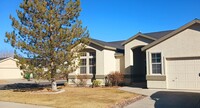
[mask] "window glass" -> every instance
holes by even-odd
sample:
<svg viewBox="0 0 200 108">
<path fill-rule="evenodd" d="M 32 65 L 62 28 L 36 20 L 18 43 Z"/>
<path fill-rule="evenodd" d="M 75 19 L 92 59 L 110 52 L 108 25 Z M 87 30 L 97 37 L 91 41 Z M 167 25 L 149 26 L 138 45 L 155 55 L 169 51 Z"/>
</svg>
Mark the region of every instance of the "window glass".
<svg viewBox="0 0 200 108">
<path fill-rule="evenodd" d="M 80 67 L 80 73 L 82 74 L 86 74 L 86 67 Z"/>
<path fill-rule="evenodd" d="M 94 52 L 89 52 L 89 55 L 93 57 L 96 57 L 96 53 Z"/>
<path fill-rule="evenodd" d="M 89 61 L 90 68 L 89 72 L 90 74 L 95 73 L 96 73 L 96 58 L 90 58 Z"/>
<path fill-rule="evenodd" d="M 79 65 L 83 65 L 81 66 L 86 65 L 86 59 L 81 59 L 80 63 L 82 63 Z"/>
<path fill-rule="evenodd" d="M 161 74 L 161 69 L 162 71 L 161 64 L 161 53 L 152 53 L 152 73 L 155 74 Z"/>
<path fill-rule="evenodd" d="M 95 65 L 96 63 L 96 59 L 94 58 L 90 58 L 89 61 L 89 65 Z"/>
<path fill-rule="evenodd" d="M 83 74 L 91 74 L 96 73 L 96 52 L 83 52 L 81 53 L 80 68 L 80 73 Z M 88 71 L 90 72 L 87 72 Z"/>
<path fill-rule="evenodd" d="M 81 52 L 81 56 L 86 56 L 86 52 Z"/>
<path fill-rule="evenodd" d="M 90 66 L 90 71 L 89 69 L 90 72 L 88 73 L 92 74 L 96 73 L 96 66 Z"/>
<path fill-rule="evenodd" d="M 161 74 L 161 64 L 152 64 L 152 72 L 155 74 Z"/>
</svg>

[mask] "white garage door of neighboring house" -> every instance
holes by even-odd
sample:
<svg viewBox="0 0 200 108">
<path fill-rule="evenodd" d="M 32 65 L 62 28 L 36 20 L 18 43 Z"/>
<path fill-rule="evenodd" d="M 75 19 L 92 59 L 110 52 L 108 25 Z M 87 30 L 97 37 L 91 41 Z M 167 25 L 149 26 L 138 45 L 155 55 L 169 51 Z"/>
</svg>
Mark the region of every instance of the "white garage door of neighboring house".
<svg viewBox="0 0 200 108">
<path fill-rule="evenodd" d="M 167 81 L 168 89 L 187 89 L 200 90 L 200 75 L 199 77 L 200 71 L 200 58 L 180 58 L 176 59 L 167 59 Z"/>
</svg>

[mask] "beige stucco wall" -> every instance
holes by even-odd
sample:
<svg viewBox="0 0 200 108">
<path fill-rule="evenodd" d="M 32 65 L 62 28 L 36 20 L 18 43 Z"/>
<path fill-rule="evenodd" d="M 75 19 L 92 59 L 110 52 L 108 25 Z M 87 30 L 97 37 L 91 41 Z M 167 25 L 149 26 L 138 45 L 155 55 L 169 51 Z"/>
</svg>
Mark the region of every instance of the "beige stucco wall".
<svg viewBox="0 0 200 108">
<path fill-rule="evenodd" d="M 112 72 L 117 71 L 119 71 L 116 69 L 120 69 L 123 70 L 124 68 L 123 64 L 124 65 L 123 61 L 124 62 L 123 57 L 121 57 L 117 59 L 115 57 L 115 51 L 113 50 L 104 49 L 97 46 L 93 46 L 93 45 L 91 46 L 87 46 L 86 49 L 92 49 L 96 51 L 96 76 L 101 76 L 101 78 L 97 78 L 97 80 L 101 80 L 103 85 L 104 83 L 105 85 L 104 78 L 105 76 Z M 75 72 L 68 74 L 71 75 L 79 75 L 80 73 L 80 69 L 78 68 Z M 119 60 L 120 67 L 116 67 L 118 66 L 116 65 Z M 91 80 L 89 79 L 87 84 L 91 84 Z M 71 80 L 73 79 L 69 79 L 69 82 L 73 81 Z M 88 73 L 87 73 L 87 75 L 93 75 Z M 122 60 L 123 62 L 121 63 Z"/>
<path fill-rule="evenodd" d="M 103 50 L 99 49 L 100 48 L 95 48 L 91 46 L 87 46 L 86 49 L 91 49 L 96 51 L 96 75 L 103 75 L 104 73 L 104 64 L 103 66 L 104 62 L 104 54 Z M 68 74 L 71 75 L 76 75 L 80 74 L 80 69 L 78 68 L 75 72 Z M 87 74 L 89 74 L 88 72 Z"/>
<path fill-rule="evenodd" d="M 103 62 L 104 68 L 104 74 L 107 75 L 112 72 L 116 71 L 116 62 L 115 55 L 115 51 L 103 49 L 105 50 L 103 50 L 104 54 L 104 64 Z"/>
<path fill-rule="evenodd" d="M 143 46 L 147 45 L 147 44 L 152 42 L 153 41 L 142 37 L 137 37 L 137 38 L 133 40 L 126 44 L 125 45 L 125 74 L 128 76 L 132 75 L 131 74 L 131 69 L 134 64 L 133 63 L 133 58 L 134 60 L 133 56 L 133 52 L 132 49 L 136 47 Z M 132 80 L 130 78 L 126 78 L 126 82 L 128 83 Z"/>
<path fill-rule="evenodd" d="M 148 81 L 149 87 L 149 88 L 154 87 L 152 88 L 156 87 L 154 85 L 157 85 L 158 88 L 161 86 L 163 86 L 162 84 L 166 83 L 165 86 L 166 89 L 167 87 L 167 66 L 167 62 L 166 58 L 177 57 L 187 57 L 200 56 L 200 49 L 199 51 L 200 45 L 200 41 L 199 43 L 200 37 L 200 27 L 199 25 L 195 25 L 191 27 L 190 28 L 183 31 L 168 39 L 158 44 L 147 50 L 146 49 L 147 65 L 147 75 L 152 75 L 151 57 L 151 53 L 160 52 L 161 52 L 162 60 L 162 75 L 166 76 L 166 81 L 163 81 L 163 83 L 160 83 L 158 80 L 156 84 L 156 82 Z M 158 76 L 159 78 L 159 75 Z"/>
<path fill-rule="evenodd" d="M 7 60 L 6 60 L 2 62 L 0 62 L 0 79 L 20 79 L 24 77 L 21 75 L 22 71 L 17 67 L 16 62 L 15 60 L 9 59 Z"/>
<path fill-rule="evenodd" d="M 115 68 L 116 71 L 124 73 L 125 69 L 125 65 L 124 61 L 125 63 L 124 59 L 124 55 L 120 56 L 116 56 L 115 59 L 116 57 L 116 70 Z"/>
<path fill-rule="evenodd" d="M 166 88 L 166 82 L 164 81 L 147 81 L 147 88 L 158 88 L 162 89 Z M 158 85 L 159 85 L 159 86 L 158 87 Z"/>
</svg>

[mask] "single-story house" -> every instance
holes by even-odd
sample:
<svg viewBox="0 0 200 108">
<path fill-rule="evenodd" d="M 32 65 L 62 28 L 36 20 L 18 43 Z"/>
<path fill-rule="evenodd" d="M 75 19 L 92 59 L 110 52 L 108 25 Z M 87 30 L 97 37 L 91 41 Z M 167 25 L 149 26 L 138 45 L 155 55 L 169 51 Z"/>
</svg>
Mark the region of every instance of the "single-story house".
<svg viewBox="0 0 200 108">
<path fill-rule="evenodd" d="M 6 58 L 0 58 L 0 79 L 21 79 L 23 78 L 22 73 L 22 71 L 18 68 L 16 63 L 16 59 L 11 58 L 13 57 L 10 57 Z"/>
<path fill-rule="evenodd" d="M 123 72 L 125 76 L 125 80 L 126 84 L 131 84 L 137 82 L 147 82 L 147 88 L 154 88 L 177 89 L 195 89 L 200 90 L 200 27 L 200 20 L 196 19 L 188 23 L 175 30 L 159 31 L 160 32 L 142 33 L 140 32 L 128 39 L 124 41 L 108 42 L 92 39 L 91 44 L 87 46 L 88 52 L 81 57 L 82 61 L 80 68 L 69 76 L 70 80 L 74 78 L 74 74 L 89 74 L 92 78 L 92 71 L 96 71 L 96 79 L 104 81 L 106 75 L 111 72 L 116 71 Z"/>
<path fill-rule="evenodd" d="M 128 78 L 129 82 L 133 82 L 136 80 L 147 80 L 147 88 L 155 88 L 178 89 L 195 89 L 200 90 L 200 20 L 196 19 L 188 23 L 175 30 L 171 30 L 158 32 L 148 33 L 139 33 L 128 39 L 127 41 L 123 42 L 125 53 L 125 71 L 126 75 L 131 77 Z"/>
<path fill-rule="evenodd" d="M 190 22 L 174 30 L 160 31 L 159 32 L 143 33 L 140 32 L 130 38 L 126 40 L 110 42 L 100 41 L 102 40 L 91 39 L 91 43 L 86 47 L 85 53 L 82 54 L 80 67 L 74 72 L 69 75 L 69 82 L 76 78 L 76 75 L 87 75 L 91 78 L 95 78 L 103 83 L 105 82 L 105 77 L 110 73 L 116 71 L 124 73 L 125 81 L 126 84 L 130 84 L 138 82 L 147 82 L 147 88 L 154 88 L 177 89 L 187 89 L 200 90 L 200 20 L 195 19 Z M 16 68 L 16 64 L 13 59 L 9 58 L 10 59 L 0 60 L 0 79 L 5 78 L 4 74 L 7 73 L 6 78 L 22 77 L 19 76 L 21 72 Z M 15 74 L 10 74 L 14 71 L 12 70 L 16 70 Z M 90 79 L 87 84 L 91 84 Z M 7 70 L 4 73 L 3 70 Z"/>
</svg>

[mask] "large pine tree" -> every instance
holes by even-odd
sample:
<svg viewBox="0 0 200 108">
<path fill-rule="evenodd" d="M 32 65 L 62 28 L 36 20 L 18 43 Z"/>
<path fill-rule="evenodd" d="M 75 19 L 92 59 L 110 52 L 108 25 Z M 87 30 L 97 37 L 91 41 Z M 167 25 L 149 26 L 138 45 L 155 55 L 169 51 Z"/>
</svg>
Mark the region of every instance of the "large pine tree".
<svg viewBox="0 0 200 108">
<path fill-rule="evenodd" d="M 81 10 L 80 5 L 80 0 L 24 0 L 20 5 L 20 9 L 16 11 L 17 13 L 18 19 L 11 16 L 13 31 L 11 32 L 6 32 L 6 37 L 5 41 L 11 44 L 15 49 L 15 58 L 19 60 L 18 64 L 25 73 L 29 73 L 33 72 L 36 78 L 44 78 L 52 80 L 52 89 L 57 91 L 55 80 L 56 76 L 62 75 L 66 75 L 74 71 L 78 68 L 78 61 L 80 57 L 80 51 L 84 49 L 88 41 L 89 34 L 86 28 L 82 27 L 82 21 L 78 18 Z"/>
</svg>

